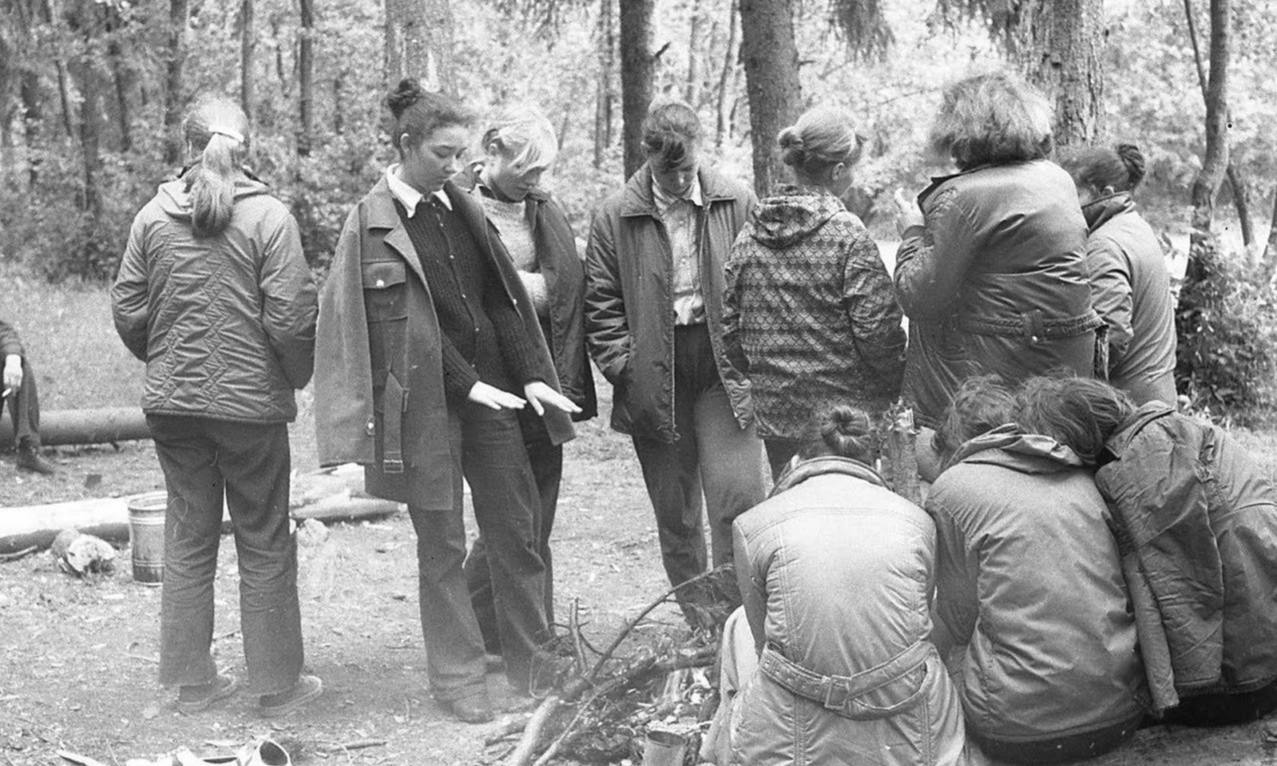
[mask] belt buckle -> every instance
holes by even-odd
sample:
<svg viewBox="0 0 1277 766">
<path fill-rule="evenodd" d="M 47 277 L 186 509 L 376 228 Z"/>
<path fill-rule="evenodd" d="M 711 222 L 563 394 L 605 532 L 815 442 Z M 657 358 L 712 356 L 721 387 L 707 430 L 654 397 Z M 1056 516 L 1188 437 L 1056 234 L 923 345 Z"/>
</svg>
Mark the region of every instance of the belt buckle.
<svg viewBox="0 0 1277 766">
<path fill-rule="evenodd" d="M 404 462 L 400 459 L 393 459 L 387 458 L 382 460 L 382 472 L 386 474 L 402 474 L 404 471 Z"/>
<path fill-rule="evenodd" d="M 836 704 L 833 701 L 835 687 L 839 686 L 838 682 L 831 676 L 826 676 L 822 679 L 821 684 L 824 688 L 822 704 L 824 708 L 833 711 L 840 711 L 846 706 L 846 694 L 841 695 L 842 699 Z"/>
</svg>

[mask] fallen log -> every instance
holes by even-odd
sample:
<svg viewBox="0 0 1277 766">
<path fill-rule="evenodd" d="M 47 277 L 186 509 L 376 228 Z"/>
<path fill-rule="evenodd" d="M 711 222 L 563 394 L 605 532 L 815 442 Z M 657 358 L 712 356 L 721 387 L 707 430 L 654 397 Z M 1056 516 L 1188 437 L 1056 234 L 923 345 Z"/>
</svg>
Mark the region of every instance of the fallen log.
<svg viewBox="0 0 1277 766">
<path fill-rule="evenodd" d="M 73 410 L 59 410 L 42 412 L 40 418 L 40 431 L 41 441 L 44 446 L 54 446 L 84 444 L 99 444 L 152 438 L 144 414 L 139 407 L 114 407 L 108 408 Z M 14 432 L 12 420 L 6 417 L 0 421 L 0 444 L 13 444 Z"/>
</svg>

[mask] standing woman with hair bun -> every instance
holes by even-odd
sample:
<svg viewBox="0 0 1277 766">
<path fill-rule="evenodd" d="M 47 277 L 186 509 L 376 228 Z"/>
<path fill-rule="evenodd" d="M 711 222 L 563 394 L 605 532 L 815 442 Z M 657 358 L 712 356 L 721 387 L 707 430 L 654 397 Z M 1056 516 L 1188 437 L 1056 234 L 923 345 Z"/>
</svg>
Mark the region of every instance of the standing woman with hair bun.
<svg viewBox="0 0 1277 766">
<path fill-rule="evenodd" d="M 852 169 L 862 150 L 850 115 L 841 109 L 825 106 L 812 108 L 778 136 L 783 160 L 793 171 L 797 185 L 783 185 L 755 208 L 736 240 L 727 264 L 724 304 L 724 333 L 728 361 L 750 380 L 758 431 L 764 441 L 774 478 L 798 449 L 803 431 L 816 408 L 829 401 L 844 401 L 874 413 L 883 411 L 899 397 L 904 364 L 905 334 L 892 283 L 874 242 L 857 216 L 846 210 L 839 198 L 852 182 Z"/>
<path fill-rule="evenodd" d="M 202 101 L 186 118 L 182 129 L 192 163 L 177 180 L 161 185 L 155 197 L 137 214 L 111 295 L 116 329 L 130 351 L 147 365 L 143 407 L 165 478 L 168 496 L 161 606 L 160 682 L 179 687 L 177 710 L 195 713 L 234 693 L 240 684 L 233 675 L 219 674 L 210 651 L 214 621 L 214 586 L 224 501 L 233 526 L 239 564 L 241 625 L 249 691 L 258 696 L 258 711 L 265 716 L 287 715 L 322 692 L 319 678 L 304 674 L 295 542 L 289 528 L 289 423 L 297 416 L 293 391 L 305 386 L 313 374 L 316 289 L 303 255 L 298 226 L 285 205 L 268 194 L 267 187 L 242 168 L 249 149 L 249 125 L 243 112 L 232 101 Z"/>
<path fill-rule="evenodd" d="M 1151 227 L 1139 213 L 1132 195 L 1144 177 L 1145 160 L 1137 146 L 1121 143 L 1113 148 L 1084 148 L 1069 154 L 1062 163 L 1074 180 L 1089 232 L 1086 249 L 1093 305 L 1107 326 L 1109 382 L 1129 395 L 1138 406 L 1152 400 L 1176 403 L 1174 373 L 1177 345 L 1169 271 L 1162 247 Z"/>
<path fill-rule="evenodd" d="M 516 414 L 527 405 L 540 416 L 553 443 L 561 444 L 574 435 L 569 416 L 580 409 L 558 391 L 557 376 L 531 302 L 498 235 L 485 218 L 482 204 L 451 182 L 472 139 L 472 113 L 450 97 L 422 90 L 415 80 L 404 79 L 386 100 L 394 119 L 392 139 L 400 157 L 348 215 L 321 298 L 317 350 L 325 362 L 316 376 L 316 418 L 320 464 L 358 463 L 365 466 L 367 491 L 376 496 L 407 503 L 417 537 L 420 612 L 431 688 L 435 698 L 465 723 L 482 723 L 494 717 L 485 682 L 484 645 L 463 572 L 466 537 L 463 519 L 463 475 L 470 485 L 476 520 L 485 541 L 499 637 L 509 679 L 516 693 L 528 694 L 534 653 L 548 633 L 544 604 L 545 566 L 538 552 L 537 493 Z"/>
</svg>

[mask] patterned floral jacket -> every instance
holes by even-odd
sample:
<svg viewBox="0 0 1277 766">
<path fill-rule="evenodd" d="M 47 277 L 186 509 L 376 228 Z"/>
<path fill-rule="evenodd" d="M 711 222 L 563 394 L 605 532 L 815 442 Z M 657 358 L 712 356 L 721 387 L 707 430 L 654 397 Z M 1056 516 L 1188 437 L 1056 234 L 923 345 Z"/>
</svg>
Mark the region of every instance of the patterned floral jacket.
<svg viewBox="0 0 1277 766">
<path fill-rule="evenodd" d="M 813 412 L 825 403 L 848 403 L 873 412 L 887 408 L 900 394 L 904 362 L 905 335 L 892 284 L 874 242 L 859 219 L 830 194 L 786 186 L 760 202 L 736 240 L 727 265 L 724 322 L 728 360 L 750 379 L 760 437 L 799 439 Z"/>
</svg>

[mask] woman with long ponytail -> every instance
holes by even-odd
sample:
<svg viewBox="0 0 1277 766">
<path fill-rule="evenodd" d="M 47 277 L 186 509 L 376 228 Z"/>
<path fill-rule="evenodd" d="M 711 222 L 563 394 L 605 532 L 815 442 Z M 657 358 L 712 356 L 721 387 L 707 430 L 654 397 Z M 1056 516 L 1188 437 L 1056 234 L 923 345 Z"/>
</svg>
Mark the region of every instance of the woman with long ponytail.
<svg viewBox="0 0 1277 766">
<path fill-rule="evenodd" d="M 178 688 L 177 709 L 195 713 L 235 693 L 240 679 L 219 671 L 210 652 L 214 619 L 214 588 L 224 503 L 229 510 L 238 552 L 242 635 L 247 669 L 246 689 L 257 698 L 257 711 L 266 716 L 287 715 L 322 692 L 319 678 L 302 674 L 304 660 L 296 579 L 297 559 L 288 517 L 290 456 L 287 424 L 296 417 L 294 393 L 311 379 L 317 302 L 315 286 L 302 252 L 298 226 L 285 205 L 243 167 L 249 153 L 249 124 L 233 101 L 200 101 L 183 123 L 190 164 L 178 179 L 164 184 L 136 216 L 111 296 L 116 329 L 131 352 L 147 364 L 143 407 L 165 477 L 168 498 L 161 600 L 160 682 Z"/>
</svg>

